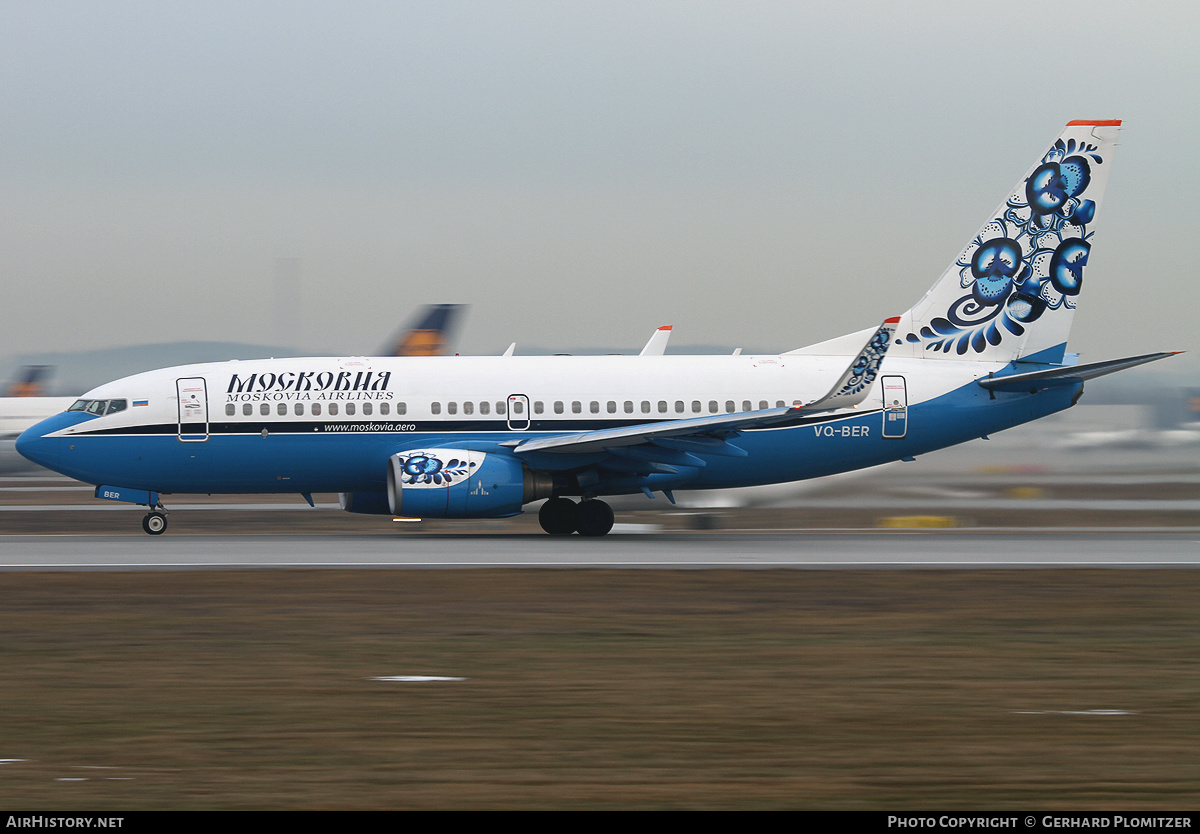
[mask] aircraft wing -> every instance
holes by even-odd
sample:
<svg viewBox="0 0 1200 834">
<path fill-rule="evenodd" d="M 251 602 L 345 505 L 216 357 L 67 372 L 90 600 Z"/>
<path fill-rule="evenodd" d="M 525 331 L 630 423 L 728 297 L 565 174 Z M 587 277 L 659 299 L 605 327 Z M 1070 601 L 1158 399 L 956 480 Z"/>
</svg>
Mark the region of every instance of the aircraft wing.
<svg viewBox="0 0 1200 834">
<path fill-rule="evenodd" d="M 785 421 L 796 416 L 803 410 L 808 413 L 802 405 L 754 411 L 651 423 L 522 441 L 509 441 L 500 445 L 512 445 L 517 455 L 533 452 L 587 453 L 663 440 L 738 431 L 743 429 L 764 427 Z"/>
<path fill-rule="evenodd" d="M 899 317 L 887 319 L 872 335 L 827 394 L 806 404 L 735 413 L 649 423 L 522 441 L 508 441 L 502 445 L 512 446 L 517 455 L 535 452 L 595 453 L 648 443 L 685 452 L 696 452 L 722 455 L 743 456 L 743 451 L 719 439 L 717 435 L 749 429 L 769 427 L 802 416 L 852 407 L 866 398 L 889 346 Z"/>
<path fill-rule="evenodd" d="M 976 381 L 980 386 L 991 391 L 1002 391 L 1029 392 L 1084 381 L 1109 374 L 1174 355 L 1179 352 L 1161 352 L 1145 355 L 1082 365 L 1068 366 L 1037 371 L 982 378 Z"/>
</svg>

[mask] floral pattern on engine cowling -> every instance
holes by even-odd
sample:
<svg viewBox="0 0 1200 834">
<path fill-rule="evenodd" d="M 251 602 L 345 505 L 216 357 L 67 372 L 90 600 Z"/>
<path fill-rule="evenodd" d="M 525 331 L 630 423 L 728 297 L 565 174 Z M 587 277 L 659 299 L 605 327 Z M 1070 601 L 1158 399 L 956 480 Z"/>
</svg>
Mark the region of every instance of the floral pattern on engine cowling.
<svg viewBox="0 0 1200 834">
<path fill-rule="evenodd" d="M 430 450 L 409 453 L 403 458 L 401 482 L 407 486 L 419 487 L 423 486 L 442 487 L 451 486 L 466 479 L 479 463 L 462 457 L 445 455 L 449 450 Z"/>
<path fill-rule="evenodd" d="M 1051 311 L 1073 308 L 1083 282 L 1083 268 L 1087 263 L 1092 235 L 1087 228 L 1095 216 L 1096 204 L 1084 197 L 1092 180 L 1092 166 L 1103 164 L 1095 145 L 1059 138 L 1023 184 L 1016 189 L 998 216 L 987 224 L 956 260 L 963 295 L 951 303 L 942 316 L 935 316 L 916 334 L 907 334 L 907 342 L 924 342 L 926 349 L 958 354 L 979 353 L 1011 336 L 1023 336 L 1027 326 Z"/>
</svg>

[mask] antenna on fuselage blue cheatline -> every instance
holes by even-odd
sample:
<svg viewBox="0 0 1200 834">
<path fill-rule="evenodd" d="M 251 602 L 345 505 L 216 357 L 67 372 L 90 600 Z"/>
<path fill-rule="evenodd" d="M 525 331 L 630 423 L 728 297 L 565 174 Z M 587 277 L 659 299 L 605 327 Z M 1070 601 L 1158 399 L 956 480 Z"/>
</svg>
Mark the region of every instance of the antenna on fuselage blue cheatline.
<svg viewBox="0 0 1200 834">
<path fill-rule="evenodd" d="M 1117 120 L 1076 120 L 1068 125 L 928 292 L 900 321 L 890 354 L 934 358 L 1062 362 L 1093 239 L 1094 222 L 1106 184 L 1121 122 Z"/>
</svg>

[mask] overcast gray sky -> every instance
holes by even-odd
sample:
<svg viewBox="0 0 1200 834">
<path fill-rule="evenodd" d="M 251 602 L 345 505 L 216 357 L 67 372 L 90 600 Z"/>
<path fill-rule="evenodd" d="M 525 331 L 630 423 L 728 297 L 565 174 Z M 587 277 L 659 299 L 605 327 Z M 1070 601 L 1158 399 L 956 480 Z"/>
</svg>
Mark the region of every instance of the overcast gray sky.
<svg viewBox="0 0 1200 834">
<path fill-rule="evenodd" d="M 1092 360 L 1169 348 L 1200 353 L 1198 274 L 1193 254 L 1200 169 L 1191 153 L 1200 133 L 1200 4 L 1157 0 L 1064 2 L 603 2 L 4 2 L 0 6 L 0 355 L 198 339 L 288 345 L 313 352 L 358 353 L 373 350 L 421 302 L 473 304 L 460 344 L 463 352 L 500 352 L 510 341 L 547 348 L 640 345 L 658 324 L 674 324 L 676 341 L 785 350 L 862 328 L 908 308 L 931 284 L 1070 118 L 1121 118 L 1125 125 L 1097 230 L 1071 346 Z M 280 333 L 273 284 L 279 258 L 299 259 L 300 291 L 290 332 Z"/>
</svg>

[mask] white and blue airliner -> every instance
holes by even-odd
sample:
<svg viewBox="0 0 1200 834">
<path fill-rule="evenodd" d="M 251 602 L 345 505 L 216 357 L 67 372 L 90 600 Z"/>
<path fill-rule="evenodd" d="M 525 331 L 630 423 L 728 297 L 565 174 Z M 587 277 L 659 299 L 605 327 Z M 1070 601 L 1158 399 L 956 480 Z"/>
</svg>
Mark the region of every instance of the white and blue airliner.
<svg viewBox="0 0 1200 834">
<path fill-rule="evenodd" d="M 163 495 L 181 493 L 297 493 L 337 492 L 345 511 L 412 517 L 495 518 L 517 515 L 528 502 L 545 499 L 538 517 L 548 534 L 598 536 L 610 531 L 614 515 L 602 496 L 715 489 L 794 481 L 896 461 L 967 441 L 1067 409 L 1080 398 L 1086 380 L 1170 355 L 1157 353 L 1087 365 L 1065 349 L 1093 240 L 1095 222 L 1121 123 L 1115 120 L 1071 121 L 921 300 L 909 311 L 866 330 L 778 355 L 298 358 L 189 365 L 139 374 L 96 387 L 63 412 L 28 428 L 17 441 L 18 452 L 44 466 L 96 486 L 96 497 L 147 505 L 143 529 L 157 535 L 167 527 Z"/>
</svg>

